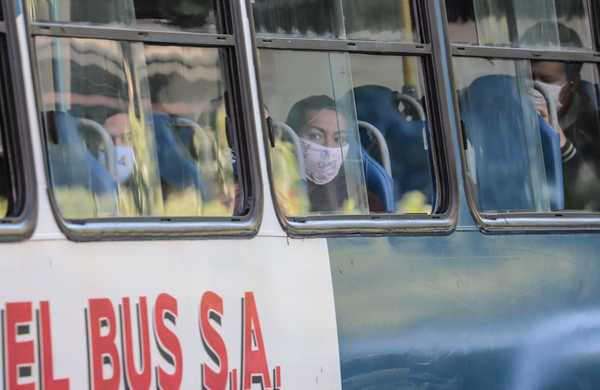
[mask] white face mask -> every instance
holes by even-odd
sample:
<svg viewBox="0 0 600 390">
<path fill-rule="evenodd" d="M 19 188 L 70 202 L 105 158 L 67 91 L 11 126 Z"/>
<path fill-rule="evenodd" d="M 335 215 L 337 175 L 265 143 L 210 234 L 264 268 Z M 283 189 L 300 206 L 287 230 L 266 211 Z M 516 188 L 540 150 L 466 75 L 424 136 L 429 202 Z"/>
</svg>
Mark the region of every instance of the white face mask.
<svg viewBox="0 0 600 390">
<path fill-rule="evenodd" d="M 115 145 L 116 165 L 116 170 L 117 178 L 118 183 L 122 183 L 128 180 L 132 173 L 135 165 L 135 156 L 133 148 L 129 146 Z"/>
<path fill-rule="evenodd" d="M 558 111 L 562 108 L 562 104 L 560 101 L 560 94 L 564 86 L 565 85 L 557 84 L 547 83 L 539 81 L 538 83 L 543 86 L 546 91 L 548 94 L 550 99 L 556 103 Z"/>
<path fill-rule="evenodd" d="M 349 144 L 342 147 L 326 147 L 313 142 L 301 139 L 306 170 L 306 176 L 309 180 L 318 185 L 323 185 L 331 182 L 338 174 L 343 163 L 344 157 L 348 154 Z"/>
</svg>

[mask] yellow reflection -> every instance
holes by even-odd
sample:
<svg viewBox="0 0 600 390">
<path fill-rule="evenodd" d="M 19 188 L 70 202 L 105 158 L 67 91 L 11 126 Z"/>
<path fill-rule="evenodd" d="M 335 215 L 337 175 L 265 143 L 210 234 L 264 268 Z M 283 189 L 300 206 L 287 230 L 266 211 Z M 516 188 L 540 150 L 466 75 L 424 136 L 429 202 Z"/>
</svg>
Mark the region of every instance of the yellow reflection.
<svg viewBox="0 0 600 390">
<path fill-rule="evenodd" d="M 6 197 L 0 196 L 0 218 L 2 218 L 6 217 L 8 209 L 8 201 Z"/>
<path fill-rule="evenodd" d="M 201 131 L 197 131 L 194 136 L 193 145 L 198 157 L 196 163 L 205 181 L 204 185 L 209 186 L 213 195 L 210 199 L 206 199 L 202 215 L 211 217 L 224 216 L 232 216 L 234 212 L 236 192 L 236 185 L 234 177 L 233 156 L 227 137 L 226 122 L 226 111 L 225 104 L 221 101 L 218 105 L 214 119 L 210 121 L 210 112 L 205 112 L 200 121 L 204 124 Z"/>
<path fill-rule="evenodd" d="M 201 197 L 195 189 L 185 189 L 187 190 L 178 191 L 170 193 L 164 205 L 164 215 L 171 217 L 184 217 L 199 216 L 203 215 L 203 206 Z"/>
<path fill-rule="evenodd" d="M 136 184 L 136 195 L 138 199 L 138 210 L 141 216 L 157 216 L 164 215 L 164 208 L 161 183 L 155 151 L 154 139 L 147 126 L 144 115 L 136 116 L 135 101 L 135 96 L 140 96 L 140 94 L 135 92 L 141 90 L 137 80 L 133 76 L 127 60 L 124 60 L 124 70 L 128 86 L 129 102 L 128 113 L 133 147 L 136 160 L 136 166 L 133 174 Z M 120 187 L 119 194 L 122 192 Z"/>
<path fill-rule="evenodd" d="M 303 178 L 299 170 L 293 146 L 291 143 L 279 139 L 271 150 L 271 165 L 276 196 L 281 211 L 287 216 L 302 216 L 308 214 L 310 206 L 307 194 L 302 180 Z"/>
<path fill-rule="evenodd" d="M 78 187 L 56 187 L 54 191 L 56 202 L 64 218 L 67 219 L 103 218 L 115 216 L 114 200 L 112 195 L 96 195 L 84 188 Z"/>
<path fill-rule="evenodd" d="M 432 205 L 427 203 L 427 198 L 423 192 L 419 191 L 412 191 L 405 194 L 398 202 L 396 208 L 397 212 L 401 214 L 431 214 L 432 210 Z"/>
<path fill-rule="evenodd" d="M 401 29 L 406 32 L 406 37 L 412 38 L 414 33 L 413 30 L 412 1 L 410 0 L 404 0 L 402 4 L 400 19 L 402 24 Z M 416 61 L 409 57 L 404 57 L 403 60 L 404 63 L 403 72 L 405 84 L 408 87 L 416 88 L 418 77 L 418 66 Z"/>
</svg>

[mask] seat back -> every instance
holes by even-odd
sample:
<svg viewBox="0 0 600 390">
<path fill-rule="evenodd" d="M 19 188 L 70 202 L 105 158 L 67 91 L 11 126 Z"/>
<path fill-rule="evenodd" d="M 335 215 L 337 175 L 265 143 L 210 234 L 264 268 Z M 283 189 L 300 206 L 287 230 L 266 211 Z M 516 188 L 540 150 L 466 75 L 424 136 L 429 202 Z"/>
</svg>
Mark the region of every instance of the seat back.
<svg viewBox="0 0 600 390">
<path fill-rule="evenodd" d="M 116 183 L 107 170 L 93 156 L 87 149 L 84 141 L 78 133 L 76 119 L 66 112 L 49 112 L 47 116 L 47 122 L 56 142 L 51 142 L 49 146 L 49 156 L 51 161 L 53 182 L 57 186 L 82 186 L 97 194 L 115 193 L 116 189 Z"/>
<path fill-rule="evenodd" d="M 394 192 L 394 198 L 400 199 L 409 192 L 418 191 L 424 194 L 428 201 L 433 205 L 435 198 L 435 187 L 432 178 L 431 163 L 426 143 L 426 122 L 419 119 L 410 121 L 405 120 L 398 109 L 398 102 L 392 90 L 386 87 L 373 85 L 359 87 L 354 89 L 354 97 L 357 113 L 357 119 L 372 124 L 383 134 L 389 150 Z M 368 139 L 368 135 L 364 130 L 361 134 L 361 141 L 367 149 L 373 142 Z"/>
<path fill-rule="evenodd" d="M 174 191 L 180 191 L 192 188 L 197 191 L 206 200 L 209 196 L 203 183 L 202 175 L 183 145 L 178 142 L 174 135 L 175 119 L 168 114 L 160 113 L 154 113 L 153 116 L 156 145 L 161 181 Z"/>
<path fill-rule="evenodd" d="M 363 165 L 366 185 L 368 193 L 377 197 L 377 199 L 381 204 L 385 213 L 394 213 L 396 210 L 396 205 L 394 193 L 394 181 L 388 174 L 385 169 L 366 152 L 363 150 L 362 155 Z"/>
<path fill-rule="evenodd" d="M 117 211 L 117 184 L 111 175 L 99 161 L 89 152 L 84 141 L 80 136 L 77 129 L 77 120 L 68 113 L 59 111 L 57 112 L 48 112 L 45 119 L 50 139 L 48 146 L 48 156 L 51 169 L 53 186 L 55 190 L 80 188 L 86 190 L 93 197 L 102 197 L 102 210 L 98 212 L 104 215 L 108 214 L 115 215 Z"/>
<path fill-rule="evenodd" d="M 540 206 L 552 208 L 563 206 L 564 198 L 562 184 L 562 163 L 560 157 L 560 148 L 555 131 L 540 120 L 529 100 L 521 95 L 514 77 L 505 75 L 492 75 L 478 78 L 464 91 L 460 94 L 461 115 L 468 145 L 467 153 L 470 164 L 471 179 L 476 182 L 477 195 L 480 209 L 484 211 L 539 211 Z M 538 131 L 540 145 L 533 144 L 534 137 L 528 137 L 527 131 Z M 543 156 L 528 150 L 538 146 Z"/>
</svg>

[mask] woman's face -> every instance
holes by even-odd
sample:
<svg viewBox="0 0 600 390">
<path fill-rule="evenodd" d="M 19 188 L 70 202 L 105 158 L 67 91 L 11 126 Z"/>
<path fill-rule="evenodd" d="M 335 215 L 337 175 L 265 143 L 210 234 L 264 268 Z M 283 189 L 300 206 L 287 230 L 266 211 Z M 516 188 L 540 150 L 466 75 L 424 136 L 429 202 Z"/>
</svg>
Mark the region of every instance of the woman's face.
<svg viewBox="0 0 600 390">
<path fill-rule="evenodd" d="M 550 84 L 563 85 L 567 82 L 567 78 L 566 65 L 560 62 L 542 61 L 537 61 L 533 63 L 533 74 L 534 80 L 539 81 Z"/>
<path fill-rule="evenodd" d="M 318 112 L 312 111 L 307 113 L 307 121 L 300 131 L 300 137 L 305 140 L 312 142 L 319 145 L 332 148 L 345 146 L 348 142 L 347 131 L 347 122 L 344 117 L 333 110 L 329 109 L 324 109 Z"/>
</svg>

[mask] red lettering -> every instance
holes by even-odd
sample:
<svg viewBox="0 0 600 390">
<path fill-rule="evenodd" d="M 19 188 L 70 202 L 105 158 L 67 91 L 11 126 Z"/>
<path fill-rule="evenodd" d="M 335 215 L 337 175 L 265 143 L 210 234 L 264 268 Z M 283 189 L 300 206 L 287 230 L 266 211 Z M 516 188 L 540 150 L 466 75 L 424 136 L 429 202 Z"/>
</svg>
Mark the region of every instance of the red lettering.
<svg viewBox="0 0 600 390">
<path fill-rule="evenodd" d="M 281 370 L 280 366 L 277 366 L 274 371 L 274 380 L 273 378 L 274 384 L 274 389 L 276 390 L 280 390 L 281 388 Z"/>
<path fill-rule="evenodd" d="M 70 386 L 70 382 L 69 379 L 54 379 L 53 366 L 52 337 L 51 332 L 51 321 L 49 305 L 48 301 L 43 301 L 40 303 L 39 318 L 40 339 L 41 371 L 41 388 L 44 390 L 69 390 Z"/>
<path fill-rule="evenodd" d="M 151 358 L 148 316 L 147 297 L 141 297 L 137 308 L 139 345 L 141 349 L 141 363 L 142 371 L 138 372 L 135 362 L 134 355 L 134 348 L 132 330 L 132 324 L 129 298 L 123 298 L 122 304 L 123 330 L 124 344 L 123 342 L 124 366 L 125 376 L 129 389 L 134 390 L 146 390 L 150 389 L 151 379 Z"/>
<path fill-rule="evenodd" d="M 106 390 L 119 389 L 120 383 L 120 365 L 117 347 L 115 342 L 116 336 L 116 329 L 115 314 L 113 306 L 109 299 L 104 298 L 102 299 L 89 299 L 89 307 L 88 322 L 91 345 L 89 348 L 91 355 L 90 357 L 92 390 Z M 109 366 L 111 370 L 105 370 L 105 366 Z"/>
<path fill-rule="evenodd" d="M 230 385 L 230 389 L 228 390 L 238 390 L 238 384 L 237 369 L 232 369 L 231 373 L 230 374 L 230 379 L 229 381 Z"/>
<path fill-rule="evenodd" d="M 23 302 L 21 303 L 8 303 L 6 306 L 6 332 L 5 337 L 7 360 L 7 368 L 8 390 L 35 390 L 35 384 L 33 382 L 34 348 L 32 322 L 32 302 Z"/>
<path fill-rule="evenodd" d="M 244 327 L 243 332 L 243 365 L 242 369 L 243 375 L 242 386 L 243 390 L 251 390 L 253 381 L 257 383 L 261 382 L 264 389 L 271 389 L 271 382 L 260 322 L 253 293 L 247 292 L 244 299 L 243 314 Z"/>
<path fill-rule="evenodd" d="M 167 322 L 171 323 L 174 328 L 178 314 L 178 305 L 176 299 L 167 294 L 161 294 L 156 300 L 154 312 L 155 334 L 155 340 L 161 355 L 173 368 L 173 372 L 171 375 L 160 367 L 157 367 L 157 385 L 160 390 L 178 390 L 182 382 L 183 368 L 182 351 L 180 342 L 176 334 L 167 327 Z"/>
<path fill-rule="evenodd" d="M 228 363 L 227 351 L 226 346 L 222 337 L 212 325 L 211 320 L 218 325 L 222 326 L 223 310 L 223 301 L 221 297 L 212 292 L 206 292 L 203 296 L 201 301 L 200 316 L 200 328 L 203 344 L 206 351 L 212 361 L 220 370 L 214 371 L 206 362 L 201 365 L 203 389 L 212 390 L 225 390 L 227 385 Z"/>
</svg>

